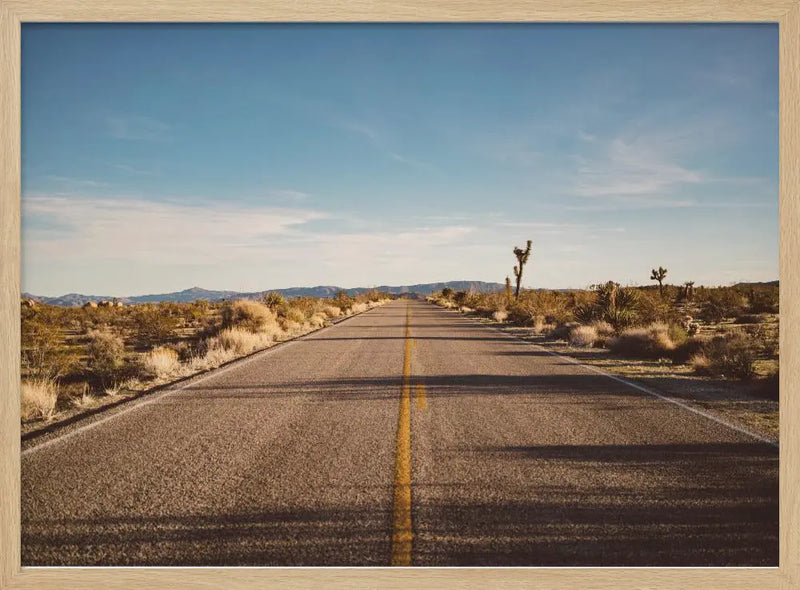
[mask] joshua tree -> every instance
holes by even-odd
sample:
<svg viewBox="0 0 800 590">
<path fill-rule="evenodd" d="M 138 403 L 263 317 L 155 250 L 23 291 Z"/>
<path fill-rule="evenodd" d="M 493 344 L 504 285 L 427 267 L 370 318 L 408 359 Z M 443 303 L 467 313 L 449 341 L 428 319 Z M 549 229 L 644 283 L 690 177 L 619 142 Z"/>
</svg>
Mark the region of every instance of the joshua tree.
<svg viewBox="0 0 800 590">
<path fill-rule="evenodd" d="M 527 240 L 527 245 L 525 250 L 515 247 L 513 251 L 518 261 L 518 265 L 514 267 L 514 272 L 516 280 L 516 286 L 515 299 L 519 298 L 523 268 L 530 256 L 532 243 L 531 240 Z"/>
<path fill-rule="evenodd" d="M 693 301 L 694 289 L 694 281 L 689 281 L 684 283 L 684 296 L 685 300 L 689 301 Z"/>
<path fill-rule="evenodd" d="M 511 301 L 512 294 L 512 290 L 510 278 L 507 276 L 505 279 L 505 294 L 504 292 L 505 298 L 507 303 Z"/>
<path fill-rule="evenodd" d="M 660 266 L 656 271 L 656 269 L 652 269 L 651 275 L 650 279 L 658 282 L 660 295 L 663 297 L 663 281 L 667 274 L 667 269 Z"/>
</svg>

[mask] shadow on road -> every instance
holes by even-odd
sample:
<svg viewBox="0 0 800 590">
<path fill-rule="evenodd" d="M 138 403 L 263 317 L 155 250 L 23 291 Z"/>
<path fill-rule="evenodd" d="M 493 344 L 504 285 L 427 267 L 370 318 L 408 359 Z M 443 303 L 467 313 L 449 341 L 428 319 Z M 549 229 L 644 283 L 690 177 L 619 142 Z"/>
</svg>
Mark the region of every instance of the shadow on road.
<svg viewBox="0 0 800 590">
<path fill-rule="evenodd" d="M 777 491 L 770 485 L 744 495 L 735 480 L 716 487 L 689 489 L 680 486 L 642 491 L 619 486 L 591 492 L 540 482 L 527 482 L 527 498 L 501 502 L 470 500 L 472 481 L 445 486 L 415 482 L 415 493 L 433 491 L 433 495 L 415 505 L 415 565 L 489 566 L 777 566 L 778 546 Z M 254 509 L 228 514 L 167 514 L 119 515 L 114 517 L 50 520 L 25 519 L 23 530 L 22 565 L 211 566 L 386 566 L 390 559 L 391 511 L 382 506 L 310 506 L 287 509 Z M 609 452 L 648 457 L 668 469 L 675 456 L 705 456 L 707 461 L 758 454 L 757 445 L 718 445 L 714 444 L 619 448 L 572 447 L 488 449 L 484 452 L 521 454 L 527 458 L 550 458 L 605 461 Z M 460 501 L 451 499 L 454 487 L 464 491 Z"/>
<path fill-rule="evenodd" d="M 556 396 L 575 404 L 585 403 L 584 399 L 619 408 L 617 400 L 611 404 L 611 400 L 634 399 L 648 399 L 644 394 L 624 385 L 594 374 L 565 373 L 561 374 L 515 375 L 474 374 L 460 375 L 424 375 L 412 377 L 412 383 L 425 385 L 427 398 L 481 395 L 500 397 L 507 396 L 547 396 L 545 403 L 551 403 Z M 400 374 L 396 376 L 356 378 L 345 378 L 311 381 L 302 380 L 271 383 L 267 385 L 247 384 L 233 386 L 227 385 L 197 385 L 188 387 L 158 402 L 162 404 L 191 403 L 195 400 L 216 398 L 223 399 L 236 398 L 240 399 L 301 396 L 311 399 L 317 397 L 322 401 L 346 401 L 396 398 L 403 381 Z"/>
</svg>

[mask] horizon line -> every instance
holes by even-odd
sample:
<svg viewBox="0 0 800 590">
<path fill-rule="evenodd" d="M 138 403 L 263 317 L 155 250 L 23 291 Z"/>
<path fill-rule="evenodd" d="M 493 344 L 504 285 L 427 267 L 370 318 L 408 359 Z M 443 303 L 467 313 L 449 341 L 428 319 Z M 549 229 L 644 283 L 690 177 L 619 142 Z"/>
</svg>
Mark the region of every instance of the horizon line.
<svg viewBox="0 0 800 590">
<path fill-rule="evenodd" d="M 137 294 L 117 295 L 97 295 L 76 291 L 70 291 L 55 295 L 36 293 L 20 289 L 20 297 L 27 295 L 32 297 L 59 298 L 71 295 L 77 295 L 85 297 L 107 297 L 121 299 L 150 296 L 174 294 L 192 290 L 200 290 L 214 292 L 227 292 L 238 294 L 264 293 L 297 289 L 333 288 L 341 290 L 366 289 L 377 289 L 381 287 L 396 288 L 438 284 L 459 283 L 476 283 L 495 284 L 503 287 L 504 283 L 493 281 L 458 279 L 446 281 L 431 281 L 426 283 L 386 284 L 368 286 L 346 287 L 330 284 L 321 284 L 305 286 L 277 287 L 253 290 L 219 289 L 209 289 L 197 285 L 174 291 L 149 292 Z M 709 288 L 731 287 L 740 284 L 766 284 L 780 281 L 779 277 L 771 280 L 765 281 L 735 280 L 725 284 L 707 284 L 694 282 L 696 288 L 702 287 Z M 524 290 L 564 291 L 569 290 L 589 290 L 590 286 L 599 283 L 591 283 L 581 287 L 568 286 L 564 287 L 522 286 Z M 620 285 L 624 287 L 647 288 L 657 288 L 658 284 L 635 284 L 629 283 Z M 665 286 L 680 286 L 680 284 L 664 283 Z"/>
</svg>

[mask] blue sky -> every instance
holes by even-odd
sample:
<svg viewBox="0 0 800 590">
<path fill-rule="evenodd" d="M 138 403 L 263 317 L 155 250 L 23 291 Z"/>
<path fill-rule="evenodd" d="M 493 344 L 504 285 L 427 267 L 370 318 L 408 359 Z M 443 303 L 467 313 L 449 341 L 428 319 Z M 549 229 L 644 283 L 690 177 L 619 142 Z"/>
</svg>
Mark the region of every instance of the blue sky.
<svg viewBox="0 0 800 590">
<path fill-rule="evenodd" d="M 582 287 L 611 278 L 623 284 L 647 284 L 651 267 L 666 266 L 670 283 L 720 284 L 778 278 L 778 30 L 776 25 L 499 24 L 495 25 L 233 24 L 191 25 L 117 24 L 24 24 L 22 38 L 22 290 L 43 295 L 77 292 L 118 296 L 177 290 L 196 285 L 213 289 L 251 290 L 329 284 L 348 287 L 466 279 L 502 282 L 515 262 L 511 249 L 531 238 L 535 244 L 523 284 L 532 287 Z"/>
</svg>

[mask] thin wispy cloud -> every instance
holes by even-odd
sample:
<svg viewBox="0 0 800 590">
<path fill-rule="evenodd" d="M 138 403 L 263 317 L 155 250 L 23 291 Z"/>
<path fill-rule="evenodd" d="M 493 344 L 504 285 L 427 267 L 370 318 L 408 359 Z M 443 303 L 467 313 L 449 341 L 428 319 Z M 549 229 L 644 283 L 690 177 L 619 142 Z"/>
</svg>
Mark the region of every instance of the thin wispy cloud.
<svg viewBox="0 0 800 590">
<path fill-rule="evenodd" d="M 266 193 L 268 197 L 273 197 L 281 200 L 298 202 L 307 200 L 311 195 L 308 193 L 301 191 L 289 189 L 277 189 L 273 190 L 268 190 Z"/>
<path fill-rule="evenodd" d="M 460 241 L 474 231 L 473 227 L 461 225 L 439 226 L 413 226 L 400 230 L 392 229 L 352 232 L 332 231 L 322 232 L 312 226 L 312 222 L 335 219 L 330 213 L 313 209 L 178 203 L 125 198 L 66 197 L 50 195 L 28 195 L 23 200 L 23 223 L 28 226 L 26 256 L 31 263 L 79 259 L 85 262 L 115 261 L 124 264 L 215 266 L 221 264 L 270 266 L 286 264 L 287 260 L 317 261 L 318 264 L 373 269 L 382 266 L 398 270 L 404 260 L 434 257 L 436 249 Z"/>
<path fill-rule="evenodd" d="M 115 169 L 125 173 L 137 176 L 154 176 L 156 173 L 156 171 L 144 169 L 126 164 L 116 163 L 111 165 Z"/>
<path fill-rule="evenodd" d="M 391 147 L 391 142 L 386 136 L 367 124 L 354 120 L 339 118 L 333 118 L 328 122 L 331 126 L 361 137 L 368 141 L 370 145 L 385 156 L 394 161 L 422 170 L 430 172 L 438 172 L 437 168 L 429 163 L 413 157 L 404 154 L 397 151 Z"/>
<path fill-rule="evenodd" d="M 77 187 L 106 187 L 110 186 L 110 183 L 103 181 L 79 178 L 57 175 L 45 175 L 44 178 L 66 186 Z"/>
<path fill-rule="evenodd" d="M 604 153 L 592 161 L 585 161 L 577 170 L 577 180 L 573 194 L 584 197 L 626 196 L 659 194 L 678 185 L 690 183 L 699 183 L 706 180 L 704 173 L 681 165 L 662 156 L 657 150 L 638 142 L 630 142 L 618 138 L 611 141 Z"/>
<path fill-rule="evenodd" d="M 257 254 L 259 247 L 264 247 L 277 238 L 286 238 L 296 228 L 311 221 L 326 218 L 328 214 L 308 209 L 238 207 L 229 204 L 193 205 L 134 199 L 82 197 L 64 197 L 49 195 L 31 195 L 23 198 L 23 219 L 31 222 L 43 216 L 57 224 L 58 230 L 32 230 L 29 235 L 32 240 L 28 252 L 32 259 L 53 260 L 80 258 L 85 260 L 108 259 L 148 262 L 155 265 L 170 263 L 200 264 L 233 260 L 240 256 Z"/>
<path fill-rule="evenodd" d="M 105 120 L 107 135 L 115 139 L 134 141 L 157 142 L 166 142 L 172 139 L 171 131 L 172 129 L 170 125 L 151 117 L 143 116 L 108 116 Z"/>
</svg>

